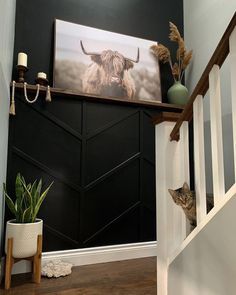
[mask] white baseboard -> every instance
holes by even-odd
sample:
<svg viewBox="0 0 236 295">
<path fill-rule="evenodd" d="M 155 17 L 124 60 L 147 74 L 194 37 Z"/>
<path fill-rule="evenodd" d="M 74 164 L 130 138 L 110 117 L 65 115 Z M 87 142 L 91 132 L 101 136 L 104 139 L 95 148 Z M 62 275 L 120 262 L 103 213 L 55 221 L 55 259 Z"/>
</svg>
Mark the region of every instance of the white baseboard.
<svg viewBox="0 0 236 295">
<path fill-rule="evenodd" d="M 126 244 L 109 246 L 89 248 L 85 249 L 80 249 L 64 251 L 60 251 L 43 253 L 43 263 L 53 259 L 61 259 L 71 263 L 76 266 L 108 262 L 124 260 L 139 258 L 144 257 L 156 256 L 156 242 L 143 242 L 145 243 Z"/>
<path fill-rule="evenodd" d="M 66 262 L 69 262 L 76 266 L 86 265 L 100 263 L 125 260 L 148 257 L 156 256 L 157 245 L 156 240 L 152 242 L 148 242 L 127 244 L 108 246 L 90 248 L 69 250 L 64 251 L 44 252 L 42 256 L 42 264 L 44 264 L 51 260 L 60 259 Z M 26 261 L 22 261 L 14 265 L 13 272 L 14 274 L 19 273 L 30 272 L 30 263 Z"/>
</svg>

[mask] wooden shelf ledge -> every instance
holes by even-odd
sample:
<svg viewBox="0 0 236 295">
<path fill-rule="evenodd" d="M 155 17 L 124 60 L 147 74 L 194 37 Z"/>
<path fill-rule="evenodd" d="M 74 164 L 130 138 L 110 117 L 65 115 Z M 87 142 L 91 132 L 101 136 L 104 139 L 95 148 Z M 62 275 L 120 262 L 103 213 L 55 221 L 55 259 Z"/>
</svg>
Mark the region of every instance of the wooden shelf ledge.
<svg viewBox="0 0 236 295">
<path fill-rule="evenodd" d="M 153 118 L 153 124 L 155 124 L 156 125 L 166 121 L 169 122 L 177 122 L 180 117 L 181 113 L 169 112 L 164 112 L 160 113 L 160 114 Z"/>
<path fill-rule="evenodd" d="M 92 95 L 77 92 L 72 90 L 66 89 L 62 89 L 50 87 L 52 98 L 53 101 L 53 98 L 65 97 L 77 99 L 84 99 L 88 101 L 106 103 L 113 103 L 126 105 L 137 106 L 141 106 L 155 109 L 167 112 L 170 112 L 181 113 L 183 109 L 183 106 L 175 105 L 171 104 L 152 101 L 131 99 L 130 100 L 118 98 L 108 97 L 103 97 L 91 94 Z M 28 84 L 27 85 L 27 92 L 33 94 L 35 94 L 37 87 L 36 85 Z M 23 83 L 16 83 L 15 85 L 16 93 L 18 92 L 22 92 L 23 94 Z M 45 93 L 47 89 L 46 87 L 42 86 L 40 86 L 40 93 Z M 12 88 L 12 84 L 11 82 L 11 86 Z"/>
</svg>

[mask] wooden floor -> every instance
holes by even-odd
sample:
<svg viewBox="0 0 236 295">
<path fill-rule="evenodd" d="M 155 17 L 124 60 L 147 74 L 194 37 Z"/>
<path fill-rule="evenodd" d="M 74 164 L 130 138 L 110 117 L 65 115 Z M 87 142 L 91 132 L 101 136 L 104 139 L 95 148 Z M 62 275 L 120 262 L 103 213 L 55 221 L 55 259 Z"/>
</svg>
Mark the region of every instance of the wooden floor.
<svg viewBox="0 0 236 295">
<path fill-rule="evenodd" d="M 84 266 L 74 267 L 71 275 L 63 278 L 51 279 L 43 278 L 40 285 L 37 285 L 30 282 L 30 278 L 28 274 L 17 275 L 12 277 L 12 288 L 8 291 L 0 290 L 1 295 L 9 294 L 20 295 L 37 295 L 44 294 L 77 295 L 75 294 L 84 295 L 156 295 L 156 258 L 150 257 L 151 258 L 146 258 L 99 264 Z"/>
</svg>

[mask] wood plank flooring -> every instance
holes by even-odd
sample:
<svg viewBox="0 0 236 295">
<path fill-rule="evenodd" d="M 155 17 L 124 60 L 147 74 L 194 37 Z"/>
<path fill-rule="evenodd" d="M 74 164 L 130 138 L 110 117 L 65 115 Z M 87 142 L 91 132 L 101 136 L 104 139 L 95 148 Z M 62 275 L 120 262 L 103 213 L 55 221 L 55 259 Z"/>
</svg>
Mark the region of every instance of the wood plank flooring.
<svg viewBox="0 0 236 295">
<path fill-rule="evenodd" d="M 0 291 L 1 295 L 11 294 L 18 295 L 44 295 L 48 294 L 53 295 L 120 295 L 156 295 L 156 258 L 153 257 L 146 258 L 122 261 L 84 266 L 74 267 L 71 275 L 63 278 L 53 279 L 42 278 L 41 284 L 37 285 L 30 282 L 30 278 L 29 274 L 25 274 L 17 275 L 12 277 L 12 288 L 8 291 L 3 290 L 3 285 Z"/>
</svg>

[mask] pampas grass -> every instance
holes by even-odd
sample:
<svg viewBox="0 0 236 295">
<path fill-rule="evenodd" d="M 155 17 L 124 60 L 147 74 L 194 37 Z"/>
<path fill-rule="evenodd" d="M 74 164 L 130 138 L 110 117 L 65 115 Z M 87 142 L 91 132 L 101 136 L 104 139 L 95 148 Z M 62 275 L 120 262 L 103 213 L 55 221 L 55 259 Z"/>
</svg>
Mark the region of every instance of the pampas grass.
<svg viewBox="0 0 236 295">
<path fill-rule="evenodd" d="M 165 63 L 169 62 L 170 58 L 170 52 L 168 48 L 161 44 L 157 44 L 159 45 L 153 45 L 152 44 L 151 49 L 156 57 L 157 55 L 159 59 L 159 60 L 164 63 Z"/>
<path fill-rule="evenodd" d="M 177 43 L 178 47 L 176 53 L 176 62 L 173 63 L 170 53 L 169 49 L 162 44 L 153 45 L 149 48 L 154 55 L 154 56 L 158 58 L 160 62 L 165 63 L 169 63 L 174 81 L 182 81 L 183 75 L 185 70 L 189 64 L 192 58 L 192 50 L 188 51 L 187 52 L 185 45 L 184 40 L 181 36 L 177 27 L 174 23 L 170 22 L 169 23 L 170 30 L 169 39 L 172 41 Z"/>
</svg>

